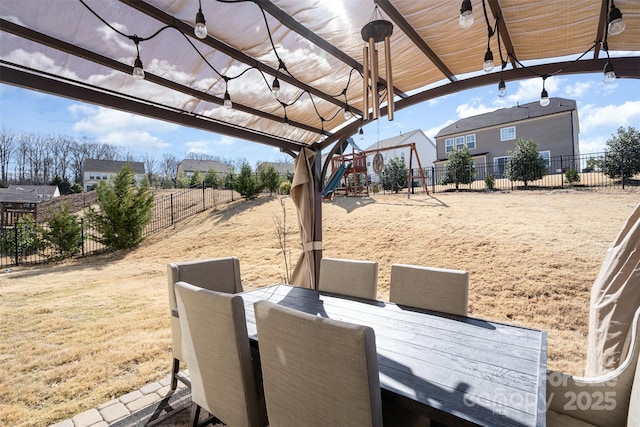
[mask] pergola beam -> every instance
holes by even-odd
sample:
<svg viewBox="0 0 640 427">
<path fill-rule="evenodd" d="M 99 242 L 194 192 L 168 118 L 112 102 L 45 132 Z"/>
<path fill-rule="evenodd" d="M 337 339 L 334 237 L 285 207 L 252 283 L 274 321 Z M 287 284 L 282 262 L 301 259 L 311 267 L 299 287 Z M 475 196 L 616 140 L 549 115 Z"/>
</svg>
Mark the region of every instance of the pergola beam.
<svg viewBox="0 0 640 427">
<path fill-rule="evenodd" d="M 171 109 L 132 98 L 127 98 L 103 91 L 96 87 L 82 86 L 53 78 L 53 76 L 45 76 L 28 72 L 0 64 L 0 82 L 76 100 L 165 121 L 193 128 L 246 140 L 256 142 L 290 151 L 299 151 L 305 144 L 295 142 L 252 131 L 246 128 L 232 126 L 213 120 L 201 115 L 196 115 L 175 109 Z"/>
<path fill-rule="evenodd" d="M 427 44 L 417 32 L 388 0 L 376 0 L 376 4 L 382 8 L 383 10 L 409 38 L 415 46 L 419 48 L 425 55 L 440 71 L 446 78 L 452 82 L 454 82 L 458 80 L 454 74 L 431 48 Z"/>
</svg>

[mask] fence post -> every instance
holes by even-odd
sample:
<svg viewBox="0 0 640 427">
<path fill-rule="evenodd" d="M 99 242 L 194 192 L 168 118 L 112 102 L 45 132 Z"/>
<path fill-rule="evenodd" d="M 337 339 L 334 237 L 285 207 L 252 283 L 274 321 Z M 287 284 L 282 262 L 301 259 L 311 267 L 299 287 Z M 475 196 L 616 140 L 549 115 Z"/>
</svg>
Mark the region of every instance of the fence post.
<svg viewBox="0 0 640 427">
<path fill-rule="evenodd" d="M 431 168 L 431 172 L 432 176 L 431 178 L 432 194 L 435 193 L 435 183 L 436 179 L 435 174 L 435 166 L 432 166 Z"/>
<path fill-rule="evenodd" d="M 561 156 L 560 159 L 561 183 L 561 188 L 564 188 L 564 183 L 563 160 L 563 156 Z"/>
<path fill-rule="evenodd" d="M 84 218 L 81 218 L 81 249 L 82 257 L 85 257 L 85 233 Z"/>
<path fill-rule="evenodd" d="M 15 265 L 17 266 L 19 263 L 19 255 L 18 240 L 19 242 L 18 235 L 18 226 L 17 222 L 18 221 L 14 222 L 14 244 L 15 252 L 14 250 L 15 256 Z"/>
<path fill-rule="evenodd" d="M 171 221 L 171 225 L 175 224 L 174 223 L 174 210 L 173 197 L 173 193 L 171 193 L 170 196 L 170 207 Z"/>
<path fill-rule="evenodd" d="M 206 210 L 205 193 L 205 183 L 203 179 L 202 186 L 202 197 L 203 211 Z"/>
</svg>

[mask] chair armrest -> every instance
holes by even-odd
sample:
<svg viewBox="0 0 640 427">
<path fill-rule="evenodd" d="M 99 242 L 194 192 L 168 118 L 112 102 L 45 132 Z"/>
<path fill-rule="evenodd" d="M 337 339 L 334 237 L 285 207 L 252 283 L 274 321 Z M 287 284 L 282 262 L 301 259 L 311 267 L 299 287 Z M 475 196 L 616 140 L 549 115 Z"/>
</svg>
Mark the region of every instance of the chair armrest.
<svg viewBox="0 0 640 427">
<path fill-rule="evenodd" d="M 591 378 L 574 376 L 553 371 L 549 371 L 547 375 L 547 405 L 550 410 L 599 426 L 614 426 L 626 424 L 631 390 L 631 385 L 617 374 L 616 370 L 607 375 Z"/>
</svg>

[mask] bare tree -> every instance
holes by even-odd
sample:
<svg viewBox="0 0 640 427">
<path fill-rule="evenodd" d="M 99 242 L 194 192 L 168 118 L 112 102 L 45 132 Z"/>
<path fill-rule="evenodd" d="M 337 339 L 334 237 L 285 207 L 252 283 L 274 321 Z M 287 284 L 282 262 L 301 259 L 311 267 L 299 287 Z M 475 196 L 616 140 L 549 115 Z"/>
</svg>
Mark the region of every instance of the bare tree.
<svg viewBox="0 0 640 427">
<path fill-rule="evenodd" d="M 16 146 L 16 135 L 11 131 L 4 129 L 0 133 L 0 180 L 7 182 L 8 178 L 8 170 L 11 157 Z"/>
<path fill-rule="evenodd" d="M 51 139 L 51 150 L 54 162 L 53 169 L 53 173 L 54 177 L 57 176 L 64 180 L 69 178 L 69 174 L 73 172 L 71 167 L 74 142 L 71 138 L 64 136 L 58 136 Z"/>
<path fill-rule="evenodd" d="M 179 162 L 177 158 L 173 155 L 169 154 L 164 154 L 162 159 L 160 163 L 160 172 L 163 176 L 163 180 L 170 180 L 175 183 L 175 180 L 177 176 L 177 170 Z"/>
<path fill-rule="evenodd" d="M 146 153 L 142 156 L 142 160 L 144 164 L 146 173 L 149 180 L 149 182 L 153 182 L 154 175 L 158 174 L 158 162 L 154 156 L 148 153 Z"/>
</svg>

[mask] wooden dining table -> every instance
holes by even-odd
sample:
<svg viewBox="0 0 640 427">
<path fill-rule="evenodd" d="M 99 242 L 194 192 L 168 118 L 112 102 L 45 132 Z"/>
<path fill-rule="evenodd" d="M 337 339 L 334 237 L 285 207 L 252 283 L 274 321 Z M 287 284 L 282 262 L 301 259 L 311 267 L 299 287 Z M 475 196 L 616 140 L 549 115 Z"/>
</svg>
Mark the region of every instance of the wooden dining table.
<svg viewBox="0 0 640 427">
<path fill-rule="evenodd" d="M 241 293 L 245 306 L 247 330 L 253 345 L 259 347 L 253 304 L 261 299 L 308 313 L 328 318 L 372 327 L 375 331 L 381 392 L 384 399 L 391 400 L 407 410 L 416 412 L 449 426 L 545 426 L 547 335 L 545 331 L 474 318 L 447 314 L 398 305 L 388 302 L 360 299 L 287 285 L 275 285 Z"/>
</svg>

